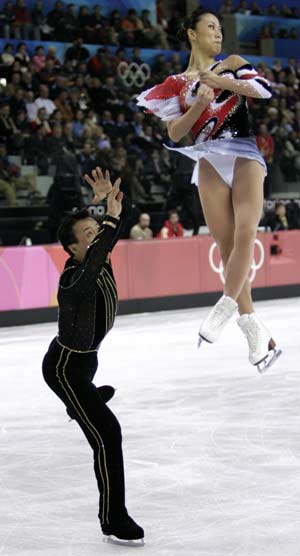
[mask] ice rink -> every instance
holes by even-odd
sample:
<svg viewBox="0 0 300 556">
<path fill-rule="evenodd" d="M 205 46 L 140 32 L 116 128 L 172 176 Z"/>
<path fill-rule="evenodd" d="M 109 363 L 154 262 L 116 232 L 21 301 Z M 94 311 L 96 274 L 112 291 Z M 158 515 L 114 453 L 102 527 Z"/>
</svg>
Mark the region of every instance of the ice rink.
<svg viewBox="0 0 300 556">
<path fill-rule="evenodd" d="M 103 544 L 97 517 L 98 495 L 93 470 L 92 453 L 76 423 L 68 421 L 64 407 L 43 381 L 40 368 L 43 355 L 56 330 L 56 324 L 48 324 L 0 329 L 1 371 L 0 437 L 1 443 L 0 556 L 126 556 L 139 552 L 148 556 L 299 556 L 300 552 L 300 298 L 261 302 L 256 305 L 258 314 L 270 328 L 283 350 L 283 355 L 267 374 L 260 376 L 247 360 L 247 345 L 234 320 L 227 328 L 218 343 L 213 346 L 206 344 L 197 352 L 197 332 L 206 308 L 120 317 L 101 347 L 96 384 L 112 384 L 118 389 L 110 405 L 122 424 L 127 491 L 127 506 L 130 513 L 145 529 L 145 548 L 127 548 Z"/>
</svg>

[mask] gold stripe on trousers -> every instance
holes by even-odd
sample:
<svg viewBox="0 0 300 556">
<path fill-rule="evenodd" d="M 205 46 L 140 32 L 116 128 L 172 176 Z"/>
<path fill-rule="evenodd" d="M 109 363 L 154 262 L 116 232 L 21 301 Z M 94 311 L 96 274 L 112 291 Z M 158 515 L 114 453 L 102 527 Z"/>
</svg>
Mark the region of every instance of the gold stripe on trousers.
<svg viewBox="0 0 300 556">
<path fill-rule="evenodd" d="M 109 516 L 109 479 L 107 467 L 105 447 L 100 433 L 90 420 L 83 409 L 66 377 L 66 370 L 72 351 L 67 348 L 63 347 L 60 356 L 59 360 L 56 366 L 56 376 L 59 383 L 76 412 L 91 434 L 96 441 L 98 448 L 98 466 L 103 486 L 102 509 L 102 523 L 109 523 L 108 514 Z M 65 352 L 68 352 L 64 363 L 62 363 L 63 357 Z M 103 455 L 103 464 L 101 464 L 101 452 Z"/>
</svg>

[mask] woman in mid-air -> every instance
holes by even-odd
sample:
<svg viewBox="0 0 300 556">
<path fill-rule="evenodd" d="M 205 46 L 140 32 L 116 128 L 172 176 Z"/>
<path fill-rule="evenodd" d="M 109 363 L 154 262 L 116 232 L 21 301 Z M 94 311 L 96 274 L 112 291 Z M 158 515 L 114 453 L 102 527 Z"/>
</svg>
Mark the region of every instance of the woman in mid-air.
<svg viewBox="0 0 300 556">
<path fill-rule="evenodd" d="M 218 339 L 224 327 L 238 308 L 240 315 L 237 322 L 246 337 L 249 347 L 249 360 L 261 372 L 272 364 L 281 353 L 270 333 L 260 321 L 254 312 L 248 275 L 253 257 L 254 243 L 263 205 L 263 184 L 266 173 L 266 165 L 258 149 L 249 124 L 247 97 L 267 99 L 272 95 L 269 83 L 244 59 L 238 55 L 231 55 L 221 61 L 216 61 L 214 57 L 220 54 L 222 46 L 222 30 L 219 20 L 212 12 L 198 8 L 182 23 L 181 34 L 188 41 L 191 51 L 188 67 L 184 73 L 169 76 L 164 82 L 142 93 L 138 98 L 138 105 L 146 108 L 167 122 L 168 134 L 172 141 L 177 142 L 191 132 L 194 139 L 193 146 L 174 149 L 196 161 L 192 182 L 198 186 L 201 203 L 208 227 L 219 248 L 225 271 L 224 293 L 201 324 L 198 339 L 213 343 Z"/>
</svg>

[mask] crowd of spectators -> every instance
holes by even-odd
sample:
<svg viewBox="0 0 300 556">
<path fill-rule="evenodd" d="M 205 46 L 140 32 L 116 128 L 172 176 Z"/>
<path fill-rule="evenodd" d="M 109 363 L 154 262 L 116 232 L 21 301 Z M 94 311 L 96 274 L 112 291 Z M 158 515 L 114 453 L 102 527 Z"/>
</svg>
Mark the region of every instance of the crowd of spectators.
<svg viewBox="0 0 300 556">
<path fill-rule="evenodd" d="M 295 6 L 291 7 L 284 3 L 278 6 L 278 3 L 272 2 L 265 8 L 261 6 L 259 1 L 243 0 L 224 0 L 224 2 L 220 8 L 218 14 L 221 16 L 237 13 L 247 15 L 265 16 L 285 18 L 294 19 L 298 19 L 300 16 L 299 6 L 297 0 L 295 0 Z"/>
<path fill-rule="evenodd" d="M 118 73 L 118 67 L 121 62 L 130 63 L 134 61 L 139 64 L 143 62 L 139 47 L 133 48 L 129 60 L 125 55 L 124 49 L 120 46 L 113 55 L 107 47 L 100 47 L 92 57 L 80 37 L 66 50 L 65 59 L 62 63 L 57 59 L 54 45 L 45 50 L 42 45 L 37 46 L 33 55 L 29 55 L 26 43 L 19 43 L 15 51 L 10 43 L 6 44 L 0 56 L 1 74 L 4 79 L 0 88 L 0 136 L 8 154 L 20 156 L 24 164 L 36 165 L 40 175 L 45 175 L 65 156 L 73 156 L 81 177 L 97 165 L 110 168 L 113 180 L 119 174 L 122 178 L 123 189 L 134 202 L 153 202 L 153 196 L 158 188 L 164 200 L 162 204 L 168 209 L 184 205 L 183 200 L 174 194 L 175 182 L 172 178 L 176 172 L 177 161 L 162 147 L 163 143 L 173 144 L 168 138 L 165 126 L 158 118 L 142 112 L 136 105 L 135 97 L 141 88 L 134 85 L 129 87 Z M 168 62 L 163 55 L 158 55 L 152 74 L 144 86 L 149 86 L 164 79 L 168 74 L 183 71 L 178 54 L 174 53 Z M 0 194 L 11 207 L 16 203 L 16 195 L 7 193 L 9 189 L 2 187 Z M 186 218 L 190 224 L 191 218 L 187 207 Z M 167 204 L 171 196 L 176 204 Z"/>
<path fill-rule="evenodd" d="M 162 2 L 158 2 L 159 23 L 154 24 L 151 20 L 149 9 L 143 9 L 139 14 L 133 7 L 127 11 L 126 15 L 122 17 L 120 11 L 115 9 L 107 16 L 103 16 L 100 5 L 91 6 L 83 5 L 79 7 L 72 3 L 65 4 L 59 0 L 54 3 L 53 9 L 46 14 L 41 0 L 37 0 L 32 10 L 28 9 L 24 0 L 16 0 L 15 4 L 11 0 L 7 0 L 0 13 L 0 35 L 6 39 L 13 38 L 20 40 L 52 40 L 66 42 L 71 42 L 80 35 L 86 44 L 107 44 L 125 46 L 132 46 L 169 48 L 168 37 L 168 23 L 164 16 Z"/>
<path fill-rule="evenodd" d="M 276 181 L 282 184 L 286 181 L 298 181 L 300 177 L 300 61 L 290 57 L 287 67 L 283 67 L 280 61 L 276 60 L 270 68 L 263 62 L 258 65 L 258 71 L 272 83 L 273 97 L 266 103 L 251 99 L 251 115 L 259 149 L 263 155 L 269 169 L 269 173 L 266 185 L 265 197 L 268 197 L 270 184 Z"/>
</svg>

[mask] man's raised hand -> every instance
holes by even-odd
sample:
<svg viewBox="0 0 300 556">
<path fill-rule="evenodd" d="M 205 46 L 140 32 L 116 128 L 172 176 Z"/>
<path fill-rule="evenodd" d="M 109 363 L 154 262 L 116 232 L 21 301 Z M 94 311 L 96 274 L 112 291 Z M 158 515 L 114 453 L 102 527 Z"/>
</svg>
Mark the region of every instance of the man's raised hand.
<svg viewBox="0 0 300 556">
<path fill-rule="evenodd" d="M 86 174 L 84 175 L 84 179 L 89 185 L 93 189 L 94 197 L 91 203 L 95 204 L 105 199 L 111 192 L 113 188 L 110 178 L 110 174 L 108 170 L 106 170 L 104 176 L 101 168 L 98 165 L 92 172 L 92 178 Z"/>
</svg>

